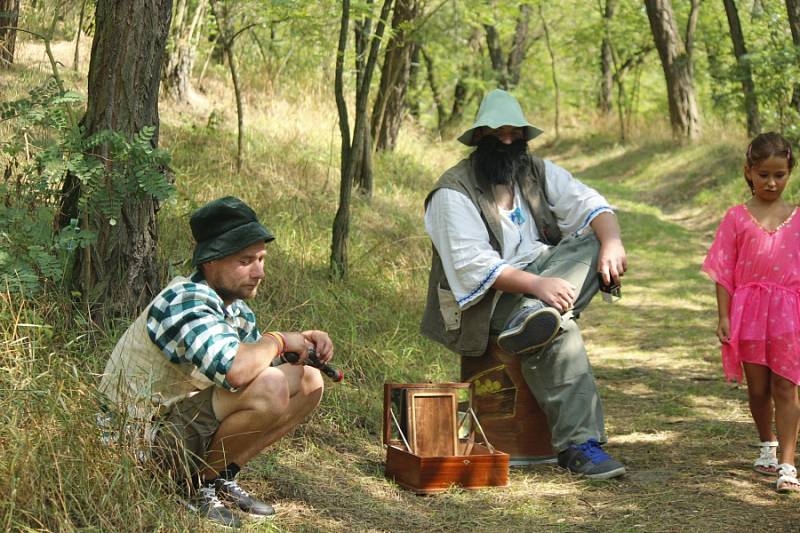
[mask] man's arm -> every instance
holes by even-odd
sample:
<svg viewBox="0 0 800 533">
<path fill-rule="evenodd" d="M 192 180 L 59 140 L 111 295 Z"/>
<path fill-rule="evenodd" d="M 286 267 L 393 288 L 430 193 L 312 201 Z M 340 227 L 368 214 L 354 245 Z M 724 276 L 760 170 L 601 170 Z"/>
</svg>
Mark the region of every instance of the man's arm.
<svg viewBox="0 0 800 533">
<path fill-rule="evenodd" d="M 626 253 L 621 239 L 619 226 L 615 215 L 607 211 L 596 216 L 590 223 L 600 243 L 600 249 L 598 259 L 598 271 L 607 285 L 612 278 L 617 284 L 627 269 L 627 262 Z"/>
<path fill-rule="evenodd" d="M 574 287 L 566 281 L 559 278 L 543 277 L 511 267 L 506 267 L 491 286 L 496 289 L 505 292 L 531 294 L 562 312 L 570 308 L 574 303 L 576 296 Z M 600 243 L 600 250 L 598 260 L 598 270 L 607 284 L 612 279 L 617 282 L 627 269 L 627 260 L 625 251 L 620 235 L 620 230 L 615 216 L 612 212 L 606 211 L 599 214 L 591 220 L 590 225 L 597 236 Z"/>
<path fill-rule="evenodd" d="M 226 380 L 234 388 L 238 389 L 247 385 L 258 375 L 271 365 L 274 358 L 280 354 L 281 344 L 273 337 L 269 335 L 264 335 L 255 343 L 241 343 L 231 365 L 226 374 Z"/>
<path fill-rule="evenodd" d="M 285 332 L 277 333 L 284 339 L 285 347 L 271 335 L 264 335 L 255 343 L 241 343 L 231 365 L 226 374 L 226 380 L 231 386 L 238 389 L 247 385 L 271 365 L 272 361 L 280 354 L 282 348 L 287 352 L 295 352 L 301 357 L 296 364 L 302 364 L 307 358 L 307 349 L 313 345 L 321 362 L 328 362 L 333 354 L 333 344 L 327 333 L 315 329 L 302 332 Z"/>
<path fill-rule="evenodd" d="M 540 276 L 509 266 L 502 271 L 495 281 L 492 287 L 503 292 L 523 294 L 531 294 L 563 313 L 572 307 L 576 298 L 575 289 L 569 282 L 560 278 Z"/>
</svg>

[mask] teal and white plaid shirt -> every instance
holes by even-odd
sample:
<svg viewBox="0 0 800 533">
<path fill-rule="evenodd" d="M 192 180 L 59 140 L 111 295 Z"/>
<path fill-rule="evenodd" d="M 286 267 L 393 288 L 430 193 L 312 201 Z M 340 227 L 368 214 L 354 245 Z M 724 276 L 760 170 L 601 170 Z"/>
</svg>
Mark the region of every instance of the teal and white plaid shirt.
<svg viewBox="0 0 800 533">
<path fill-rule="evenodd" d="M 186 283 L 180 283 L 162 292 L 153 302 L 149 310 L 146 324 L 149 337 L 172 363 L 190 362 L 202 373 L 216 384 L 230 390 L 234 390 L 226 380 L 226 375 L 242 342 L 252 343 L 260 339 L 261 335 L 257 328 L 254 313 L 241 299 L 226 307 L 218 294 L 210 288 L 200 272 L 196 271 Z"/>
</svg>

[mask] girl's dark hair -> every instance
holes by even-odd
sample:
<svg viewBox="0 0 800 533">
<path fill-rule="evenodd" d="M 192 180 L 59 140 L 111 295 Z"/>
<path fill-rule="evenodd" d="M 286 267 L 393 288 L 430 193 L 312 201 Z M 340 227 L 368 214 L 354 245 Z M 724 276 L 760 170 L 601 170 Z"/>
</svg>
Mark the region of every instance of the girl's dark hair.
<svg viewBox="0 0 800 533">
<path fill-rule="evenodd" d="M 768 132 L 757 135 L 748 146 L 746 153 L 746 163 L 747 167 L 751 167 L 768 159 L 773 156 L 786 158 L 789 171 L 791 172 L 796 162 L 790 143 L 780 134 L 776 132 Z M 745 179 L 753 194 L 754 192 L 754 187 L 745 174 Z"/>
<path fill-rule="evenodd" d="M 746 161 L 748 168 L 774 156 L 781 157 L 786 157 L 790 172 L 796 163 L 790 143 L 781 135 L 776 132 L 768 132 L 760 134 L 753 139 L 749 145 L 746 154 Z"/>
</svg>

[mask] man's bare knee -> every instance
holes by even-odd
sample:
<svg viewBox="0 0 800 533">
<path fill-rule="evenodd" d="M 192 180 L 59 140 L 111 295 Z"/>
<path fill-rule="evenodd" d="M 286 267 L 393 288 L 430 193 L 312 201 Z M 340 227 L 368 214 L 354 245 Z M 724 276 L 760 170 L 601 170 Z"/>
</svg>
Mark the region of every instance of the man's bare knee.
<svg viewBox="0 0 800 533">
<path fill-rule="evenodd" d="M 307 394 L 312 394 L 317 392 L 320 396 L 324 390 L 324 381 L 322 377 L 321 372 L 316 369 L 309 367 L 303 367 L 304 372 L 301 379 L 302 381 L 302 390 Z"/>
<path fill-rule="evenodd" d="M 281 372 L 273 368 L 267 368 L 248 386 L 248 395 L 251 395 L 252 409 L 263 413 L 276 414 L 283 413 L 288 406 L 290 395 L 289 386 L 285 375 Z"/>
</svg>

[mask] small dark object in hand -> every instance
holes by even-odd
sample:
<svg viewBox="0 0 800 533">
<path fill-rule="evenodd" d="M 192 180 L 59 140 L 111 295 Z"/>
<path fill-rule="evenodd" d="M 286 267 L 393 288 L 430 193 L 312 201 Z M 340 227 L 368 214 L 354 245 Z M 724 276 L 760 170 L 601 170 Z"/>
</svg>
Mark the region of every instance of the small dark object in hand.
<svg viewBox="0 0 800 533">
<path fill-rule="evenodd" d="M 599 288 L 600 292 L 603 293 L 603 296 L 606 301 L 610 301 L 615 298 L 616 299 L 621 298 L 621 285 L 619 282 L 615 282 L 611 277 L 609 283 L 604 282 L 602 274 L 598 272 Z"/>
<path fill-rule="evenodd" d="M 335 382 L 341 382 L 343 379 L 343 372 L 339 369 L 322 362 L 318 357 L 314 348 L 310 346 L 307 351 L 308 353 L 308 357 L 305 362 L 306 366 L 311 366 L 319 370 Z M 293 364 L 299 361 L 299 355 L 294 352 L 286 352 L 280 358 L 285 362 Z"/>
</svg>

